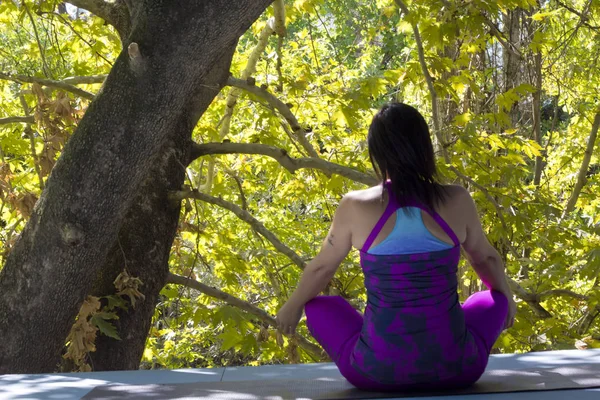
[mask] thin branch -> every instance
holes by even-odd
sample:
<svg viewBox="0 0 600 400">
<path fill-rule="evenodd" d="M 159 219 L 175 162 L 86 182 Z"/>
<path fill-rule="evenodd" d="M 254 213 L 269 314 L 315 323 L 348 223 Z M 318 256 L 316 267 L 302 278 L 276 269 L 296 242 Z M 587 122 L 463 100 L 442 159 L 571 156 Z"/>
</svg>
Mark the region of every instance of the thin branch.
<svg viewBox="0 0 600 400">
<path fill-rule="evenodd" d="M 247 201 L 243 188 L 243 183 L 241 178 L 234 171 L 227 168 L 226 168 L 225 172 L 234 180 L 238 188 L 240 199 L 242 205 L 241 206 L 243 210 L 247 211 L 248 208 Z"/>
<path fill-rule="evenodd" d="M 542 106 L 541 108 L 542 85 L 543 81 L 542 70 L 542 54 L 539 50 L 535 55 L 535 86 L 536 90 L 533 94 L 532 108 L 533 118 L 533 128 L 535 140 L 540 147 L 542 146 L 542 137 L 541 116 Z M 544 168 L 543 157 L 544 156 L 540 155 L 535 157 L 534 170 L 534 185 L 538 187 L 540 186 L 542 173 Z"/>
<path fill-rule="evenodd" d="M 35 120 L 33 116 L 11 116 L 13 117 L 0 118 L 0 125 L 19 123 L 31 124 L 35 122 Z"/>
<path fill-rule="evenodd" d="M 597 136 L 600 125 L 600 110 L 595 116 L 589 138 L 588 139 L 587 146 L 577 177 L 577 181 L 561 217 L 561 221 L 563 219 L 574 209 L 580 194 L 586 182 L 586 177 L 591 159 Z"/>
<path fill-rule="evenodd" d="M 518 59 L 523 60 L 524 58 L 518 49 L 511 43 L 506 39 L 504 35 L 498 28 L 487 16 L 483 15 L 484 21 L 491 31 L 493 35 L 497 38 L 499 42 L 505 50 L 513 55 Z"/>
<path fill-rule="evenodd" d="M 30 76 L 18 75 L 10 75 L 0 72 L 0 79 L 13 81 L 19 83 L 37 83 L 41 85 L 60 89 L 74 94 L 85 99 L 92 100 L 95 96 L 94 94 L 72 85 L 62 81 L 52 80 L 34 77 Z"/>
<path fill-rule="evenodd" d="M 59 18 L 63 21 L 63 23 L 69 27 L 71 31 L 91 49 L 96 55 L 104 60 L 108 65 L 112 67 L 113 63 L 103 55 L 96 50 L 95 50 L 93 45 L 80 34 L 66 18 L 59 14 L 51 12 L 39 12 L 39 15 L 50 14 Z"/>
<path fill-rule="evenodd" d="M 209 296 L 223 301 L 228 304 L 243 310 L 257 317 L 271 326 L 277 329 L 277 323 L 274 317 L 273 317 L 265 311 L 257 307 L 246 301 L 240 299 L 213 287 L 204 284 L 196 280 L 171 273 L 169 273 L 167 279 L 167 283 L 182 285 L 197 290 L 202 293 Z M 303 336 L 296 334 L 295 338 L 300 346 L 307 351 L 321 359 L 325 359 L 326 355 L 320 347 L 310 342 Z"/>
<path fill-rule="evenodd" d="M 584 25 L 586 18 L 583 16 L 588 13 L 589 9 L 592 4 L 592 0 L 589 0 L 586 4 L 582 15 L 580 15 L 580 18 L 577 24 L 570 34 L 569 37 L 564 40 L 560 40 L 560 45 L 556 47 L 552 50 L 553 52 L 557 50 L 562 48 L 560 53 L 546 68 L 547 70 L 551 70 L 557 61 L 562 60 L 567 51 L 569 50 L 571 41 L 575 38 L 579 30 Z"/>
<path fill-rule="evenodd" d="M 312 157 L 318 158 L 319 156 L 315 149 L 306 138 L 306 132 L 300 125 L 297 119 L 288 106 L 267 90 L 257 86 L 247 80 L 230 77 L 227 82 L 227 85 L 241 89 L 254 94 L 262 99 L 279 111 L 289 124 L 297 139 L 308 153 Z"/>
<path fill-rule="evenodd" d="M 437 93 L 435 89 L 433 79 L 429 71 L 425 60 L 423 44 L 419 30 L 416 22 L 411 22 L 417 48 L 419 61 L 430 93 L 431 98 L 434 127 L 436 136 L 442 145 L 440 133 L 440 122 L 437 101 Z M 395 0 L 396 3 L 405 15 L 405 17 L 409 17 L 409 11 L 405 3 L 401 0 Z"/>
<path fill-rule="evenodd" d="M 39 163 L 39 159 L 37 155 L 35 144 L 35 138 L 33 130 L 31 127 L 31 124 L 27 124 L 25 128 L 25 132 L 29 138 L 30 142 L 30 148 L 35 170 L 39 180 L 40 188 L 43 192 L 44 188 L 44 182 Z M 30 114 L 30 110 L 25 98 L 22 93 L 19 97 L 24 112 L 28 117 Z"/>
<path fill-rule="evenodd" d="M 50 77 L 50 71 L 45 56 L 44 47 L 41 42 L 34 19 L 29 8 L 24 1 L 22 4 L 28 16 L 33 27 L 34 32 L 39 51 L 41 56 L 43 67 L 43 72 L 46 77 Z"/>
<path fill-rule="evenodd" d="M 291 173 L 295 173 L 298 169 L 308 168 L 317 169 L 327 173 L 340 175 L 357 182 L 363 183 L 367 185 L 375 185 L 379 182 L 376 177 L 339 164 L 334 163 L 318 158 L 307 157 L 299 158 L 294 158 L 290 157 L 286 150 L 272 146 L 260 144 L 232 143 L 207 143 L 205 144 L 193 144 L 191 152 L 192 160 L 205 155 L 226 154 L 251 154 L 268 156 L 274 159 Z"/>
<path fill-rule="evenodd" d="M 230 211 L 235 214 L 238 218 L 247 223 L 257 232 L 270 241 L 275 248 L 293 261 L 299 268 L 304 269 L 306 264 L 301 257 L 277 238 L 278 237 L 265 227 L 262 222 L 257 219 L 248 212 L 236 205 L 220 198 L 214 197 L 196 190 L 190 190 L 188 189 L 177 192 L 173 192 L 170 197 L 175 200 L 181 200 L 187 198 L 197 199 L 211 204 L 219 206 Z"/>
<path fill-rule="evenodd" d="M 574 14 L 580 17 L 581 24 L 593 30 L 600 31 L 600 26 L 595 26 L 588 23 L 589 17 L 583 13 L 587 10 L 589 11 L 587 4 L 584 8 L 584 12 L 581 12 L 566 4 L 559 0 L 557 0 L 557 4 Z"/>
<path fill-rule="evenodd" d="M 102 0 L 68 0 L 69 3 L 76 7 L 84 9 L 101 18 L 116 29 L 120 36 L 122 41 L 127 35 L 128 37 L 131 27 L 131 21 L 128 8 L 122 1 L 110 2 Z"/>
<path fill-rule="evenodd" d="M 580 300 L 584 301 L 588 301 L 590 299 L 589 296 L 577 293 L 570 290 L 564 289 L 551 289 L 553 290 L 548 290 L 541 292 L 537 294 L 538 298 L 541 299 L 552 296 L 562 296 L 569 297 Z"/>
</svg>

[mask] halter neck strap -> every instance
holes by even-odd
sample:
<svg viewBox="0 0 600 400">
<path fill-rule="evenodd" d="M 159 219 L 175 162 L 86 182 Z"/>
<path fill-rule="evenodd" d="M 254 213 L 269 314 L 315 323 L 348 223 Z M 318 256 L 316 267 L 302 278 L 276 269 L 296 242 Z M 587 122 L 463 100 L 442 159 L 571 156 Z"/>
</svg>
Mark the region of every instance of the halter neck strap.
<svg viewBox="0 0 600 400">
<path fill-rule="evenodd" d="M 413 199 L 408 199 L 404 201 L 402 207 L 399 203 L 391 190 L 391 183 L 388 179 L 385 184 L 384 189 L 387 190 L 388 196 L 388 203 L 386 208 L 365 242 L 361 250 L 363 252 L 367 252 L 383 228 L 389 217 L 395 213 L 399 208 L 404 207 L 415 207 L 427 212 L 451 239 L 455 246 L 459 246 L 460 242 L 455 233 L 446 222 L 435 210 L 431 210 L 419 202 Z"/>
</svg>

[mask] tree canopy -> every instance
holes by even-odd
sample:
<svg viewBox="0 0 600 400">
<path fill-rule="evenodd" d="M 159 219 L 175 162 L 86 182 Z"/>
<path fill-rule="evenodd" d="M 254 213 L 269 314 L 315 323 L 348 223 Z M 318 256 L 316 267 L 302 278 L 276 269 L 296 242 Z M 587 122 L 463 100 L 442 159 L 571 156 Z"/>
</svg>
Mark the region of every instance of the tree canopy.
<svg viewBox="0 0 600 400">
<path fill-rule="evenodd" d="M 365 142 L 369 119 L 384 102 L 397 100 L 416 106 L 429 120 L 443 181 L 463 184 L 474 196 L 488 237 L 504 258 L 519 308 L 515 326 L 503 334 L 495 348 L 499 352 L 595 347 L 600 343 L 600 201 L 596 195 L 600 185 L 597 137 L 600 121 L 600 69 L 600 3 L 593 0 L 451 0 L 439 1 L 276 0 L 239 40 L 226 83 L 193 130 L 184 186 L 169 193 L 172 199 L 184 201 L 168 262 L 170 273 L 158 299 L 142 359 L 142 368 L 172 368 L 316 361 L 325 359 L 303 324 L 294 338 L 281 337 L 274 329 L 273 316 L 296 285 L 305 263 L 314 256 L 328 230 L 337 202 L 346 192 L 376 184 Z M 0 2 L 0 178 L 2 265 L 25 226 L 55 164 L 127 42 L 127 21 L 111 18 L 110 4 L 100 0 L 65 3 L 45 0 Z M 111 293 L 89 293 L 65 343 L 65 369 L 87 370 L 99 336 L 118 341 L 127 334 L 114 325 L 123 308 L 131 310 L 146 300 L 140 291 L 145 281 L 131 274 L 125 261 Z M 357 309 L 363 309 L 366 299 L 357 253 L 353 253 L 342 265 L 327 291 L 347 298 Z M 463 299 L 482 287 L 465 260 L 460 267 L 460 291 Z"/>
</svg>

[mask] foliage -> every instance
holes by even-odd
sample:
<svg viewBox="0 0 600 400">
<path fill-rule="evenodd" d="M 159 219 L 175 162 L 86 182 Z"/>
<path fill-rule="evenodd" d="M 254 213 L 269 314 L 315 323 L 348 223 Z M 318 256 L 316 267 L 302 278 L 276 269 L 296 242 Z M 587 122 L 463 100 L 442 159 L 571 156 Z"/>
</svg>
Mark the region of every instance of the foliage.
<svg viewBox="0 0 600 400">
<path fill-rule="evenodd" d="M 425 1 L 407 3 L 408 15 L 401 14 L 396 1 L 318 0 L 285 1 L 287 34 L 278 52 L 278 37 L 271 36 L 252 79 L 279 98 L 293 113 L 320 158 L 370 174 L 365 138 L 370 118 L 381 103 L 394 99 L 414 104 L 432 121 L 437 117 L 442 125 L 435 138 L 440 157 L 440 169 L 445 179 L 466 185 L 474 194 L 486 232 L 503 256 L 515 284 L 519 310 L 516 324 L 496 344 L 501 353 L 592 346 L 598 339 L 600 253 L 597 146 L 593 146 L 589 168 L 580 171 L 585 151 L 600 104 L 596 89 L 600 83 L 597 61 L 600 54 L 600 7 L 597 2 L 577 0 L 567 2 L 519 0 Z M 312 169 L 298 169 L 293 175 L 272 158 L 246 154 L 203 156 L 188 167 L 188 185 L 245 209 L 304 261 L 313 257 L 326 233 L 337 203 L 343 194 L 365 186 L 338 175 Z M 144 354 L 144 368 L 246 365 L 318 360 L 293 339 L 279 338 L 264 319 L 190 288 L 171 284 L 163 288 Z M 169 263 L 172 272 L 215 287 L 273 315 L 297 284 L 301 271 L 296 264 L 230 210 L 198 200 L 186 199 Z M 0 118 L 32 115 L 29 123 L 0 124 L 1 167 L 0 174 L 2 238 L 6 255 L 23 226 L 60 151 L 87 107 L 88 101 L 51 85 L 0 81 Z M 87 12 L 58 14 L 53 2 L 7 2 L 0 3 L 1 73 L 51 79 L 105 74 L 120 50 L 120 41 L 112 28 Z M 282 148 L 292 157 L 311 156 L 298 138 L 299 133 L 266 98 L 241 90 L 226 138 L 219 136 L 220 123 L 227 110 L 227 87 L 203 116 L 194 133 L 195 142 L 257 143 Z M 89 302 L 73 329 L 80 329 L 87 342 L 70 340 L 69 355 L 81 369 L 82 354 L 92 349 L 97 327 L 105 334 L 118 336 L 106 318 L 90 317 L 102 311 Z M 329 291 L 347 298 L 359 309 L 366 300 L 356 253 L 342 264 Z M 240 78 L 270 14 L 263 16 L 241 39 L 230 72 Z M 438 116 L 434 112 L 412 25 L 419 29 L 425 63 L 437 97 Z M 481 287 L 465 262 L 461 269 L 461 297 Z M 133 284 L 118 289 L 134 304 L 140 282 L 126 276 Z M 96 93 L 99 84 L 78 84 L 79 88 Z M 582 173 L 586 183 L 578 194 L 574 184 Z M 566 211 L 566 205 L 575 192 L 576 208 Z M 216 170 L 213 181 L 207 179 L 211 159 Z M 535 307 L 543 307 L 552 317 L 543 317 Z M 298 334 L 310 337 L 303 324 Z M 541 166 L 538 183 L 535 172 Z"/>
</svg>

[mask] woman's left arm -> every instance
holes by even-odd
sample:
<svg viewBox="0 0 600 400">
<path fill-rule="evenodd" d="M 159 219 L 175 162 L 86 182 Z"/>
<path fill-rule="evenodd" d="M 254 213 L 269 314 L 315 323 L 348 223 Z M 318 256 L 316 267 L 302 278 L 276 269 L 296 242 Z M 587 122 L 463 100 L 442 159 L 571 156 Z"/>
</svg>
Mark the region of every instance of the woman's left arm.
<svg viewBox="0 0 600 400">
<path fill-rule="evenodd" d="M 286 303 L 279 311 L 276 317 L 279 329 L 286 334 L 293 334 L 302 315 L 303 308 L 306 303 L 324 290 L 333 277 L 340 264 L 348 254 L 352 246 L 351 223 L 350 219 L 352 215 L 352 200 L 345 196 L 341 201 L 336 211 L 328 234 L 318 255 L 307 264 L 297 288 Z"/>
</svg>

